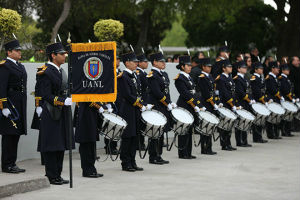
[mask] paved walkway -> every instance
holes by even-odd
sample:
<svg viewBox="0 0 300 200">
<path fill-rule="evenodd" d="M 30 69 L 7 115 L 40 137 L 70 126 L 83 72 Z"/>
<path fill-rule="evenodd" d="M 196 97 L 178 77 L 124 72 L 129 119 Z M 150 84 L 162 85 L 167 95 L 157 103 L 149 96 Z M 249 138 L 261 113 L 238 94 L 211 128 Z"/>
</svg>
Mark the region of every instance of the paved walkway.
<svg viewBox="0 0 300 200">
<path fill-rule="evenodd" d="M 121 171 L 120 165 L 120 161 L 113 162 L 109 161 L 96 163 L 96 167 L 100 173 L 104 173 L 104 177 L 97 179 L 89 179 L 81 177 L 81 172 L 79 156 L 74 154 L 74 188 L 70 189 L 68 185 L 60 186 L 51 186 L 45 189 L 12 196 L 4 199 L 35 200 L 54 200 L 52 199 L 66 200 L 70 199 L 75 200 L 93 199 L 110 200 L 136 200 L 180 199 L 199 200 L 229 200 L 233 199 L 250 200 L 300 200 L 300 134 L 297 132 L 295 137 L 278 140 L 269 140 L 269 143 L 263 144 L 253 144 L 253 148 L 239 148 L 234 152 L 220 151 L 219 141 L 214 144 L 214 149 L 219 153 L 215 156 L 205 156 L 200 154 L 200 148 L 195 148 L 194 153 L 198 158 L 194 160 L 181 160 L 177 158 L 177 153 L 176 149 L 164 153 L 164 158 L 171 161 L 169 165 L 156 166 L 148 164 L 148 159 L 142 160 L 138 159 L 138 165 L 144 168 L 145 171 L 132 173 Z M 12 182 L 18 179 L 37 177 L 44 174 L 44 168 L 39 164 L 39 160 L 28 160 L 19 163 L 20 167 L 27 168 L 27 173 L 16 175 L 8 175 L 0 173 L 0 185 L 4 182 Z M 63 177 L 68 178 L 68 159 L 66 156 Z"/>
</svg>

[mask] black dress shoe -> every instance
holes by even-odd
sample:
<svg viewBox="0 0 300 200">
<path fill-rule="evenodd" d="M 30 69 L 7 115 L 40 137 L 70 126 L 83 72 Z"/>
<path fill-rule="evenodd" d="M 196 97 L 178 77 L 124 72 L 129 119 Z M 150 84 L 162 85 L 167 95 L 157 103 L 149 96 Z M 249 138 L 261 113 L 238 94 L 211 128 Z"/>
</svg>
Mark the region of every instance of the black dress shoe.
<svg viewBox="0 0 300 200">
<path fill-rule="evenodd" d="M 252 147 L 252 145 L 250 144 L 244 144 L 245 147 Z"/>
<path fill-rule="evenodd" d="M 163 165 L 164 163 L 162 161 L 158 160 L 149 160 L 149 163 L 152 164 Z"/>
<path fill-rule="evenodd" d="M 123 171 L 134 172 L 136 171 L 133 167 L 129 166 L 124 166 L 126 167 L 122 167 L 122 169 Z"/>
<path fill-rule="evenodd" d="M 164 164 L 169 164 L 169 161 L 165 160 L 164 161 L 161 157 L 159 160 L 160 161 Z"/>
<path fill-rule="evenodd" d="M 58 178 L 53 178 L 55 179 L 49 179 L 50 184 L 55 185 L 62 185 L 63 183 L 63 181 Z"/>
<path fill-rule="evenodd" d="M 281 139 L 283 138 L 279 136 L 275 136 L 274 139 Z"/>
<path fill-rule="evenodd" d="M 143 171 L 144 169 L 140 167 L 136 166 L 138 165 L 134 165 L 131 167 L 137 171 Z"/>
<path fill-rule="evenodd" d="M 190 159 L 196 159 L 197 157 L 193 155 L 192 156 L 191 154 Z"/>
<path fill-rule="evenodd" d="M 232 149 L 227 146 L 223 146 L 222 149 L 223 150 L 228 151 L 232 151 Z"/>
<path fill-rule="evenodd" d="M 294 135 L 290 133 L 288 133 L 287 136 L 289 137 L 293 137 Z"/>
<path fill-rule="evenodd" d="M 207 151 L 207 155 L 214 155 L 218 153 L 211 150 L 209 151 Z"/>
<path fill-rule="evenodd" d="M 69 180 L 65 180 L 61 177 L 57 178 L 61 180 L 63 184 L 69 184 Z"/>
<path fill-rule="evenodd" d="M 228 148 L 234 151 L 238 149 L 236 148 L 235 148 L 230 145 L 229 144 Z"/>
<path fill-rule="evenodd" d="M 83 175 L 83 177 L 92 178 L 97 178 L 105 176 L 102 174 L 100 174 L 96 172 L 94 172 L 94 173 L 86 175 Z"/>
<path fill-rule="evenodd" d="M 192 159 L 188 156 L 179 156 L 179 159 Z"/>
<path fill-rule="evenodd" d="M 2 172 L 7 173 L 11 173 L 16 174 L 20 173 L 19 170 L 14 167 L 6 167 L 8 168 L 4 168 L 3 167 Z"/>
<path fill-rule="evenodd" d="M 248 147 L 244 144 L 237 144 L 238 147 Z"/>
<path fill-rule="evenodd" d="M 27 170 L 19 168 L 18 166 L 14 166 L 13 168 L 14 168 L 18 171 L 20 172 L 18 173 L 23 173 Z"/>
</svg>

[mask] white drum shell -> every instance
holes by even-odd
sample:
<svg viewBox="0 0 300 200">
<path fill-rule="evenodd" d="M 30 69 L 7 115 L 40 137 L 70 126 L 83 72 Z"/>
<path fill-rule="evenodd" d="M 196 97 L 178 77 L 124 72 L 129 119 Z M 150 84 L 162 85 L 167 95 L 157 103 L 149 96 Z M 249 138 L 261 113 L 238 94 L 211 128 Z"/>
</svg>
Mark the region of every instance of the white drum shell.
<svg viewBox="0 0 300 200">
<path fill-rule="evenodd" d="M 103 120 L 103 124 L 101 128 L 101 132 L 104 136 L 105 138 L 117 141 L 117 140 L 121 139 L 122 134 L 127 125 L 127 122 L 121 117 L 113 113 L 104 112 L 102 115 Z"/>
<path fill-rule="evenodd" d="M 163 133 L 163 129 L 166 123 L 167 123 L 167 119 L 164 114 L 156 110 L 148 110 L 150 111 L 146 111 L 142 112 L 141 117 L 141 121 L 143 124 L 142 133 L 143 135 L 148 137 L 149 138 L 156 139 L 160 137 Z M 150 116 L 153 115 L 153 117 Z"/>
<path fill-rule="evenodd" d="M 188 131 L 189 127 L 193 124 L 194 120 L 194 118 L 192 114 L 187 110 L 183 108 L 179 107 L 176 108 L 175 108 L 171 111 L 171 115 L 174 122 L 173 128 L 174 132 L 175 132 L 179 135 L 184 135 L 188 133 Z M 180 113 L 181 115 L 178 114 Z"/>
</svg>

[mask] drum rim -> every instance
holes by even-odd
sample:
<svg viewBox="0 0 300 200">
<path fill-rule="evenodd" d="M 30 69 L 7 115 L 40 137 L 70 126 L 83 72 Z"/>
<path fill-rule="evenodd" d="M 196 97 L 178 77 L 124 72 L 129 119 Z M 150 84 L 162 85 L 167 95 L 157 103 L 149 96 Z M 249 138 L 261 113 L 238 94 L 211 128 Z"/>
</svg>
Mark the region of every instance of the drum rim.
<svg viewBox="0 0 300 200">
<path fill-rule="evenodd" d="M 225 115 L 219 111 L 223 109 L 224 110 L 226 110 L 232 113 L 235 117 L 236 118 L 232 118 L 227 116 L 225 116 L 233 120 L 236 120 L 237 119 L 237 115 L 232 111 L 229 109 L 225 107 L 222 107 L 218 109 L 218 112 L 223 115 Z"/>
<path fill-rule="evenodd" d="M 288 111 L 291 112 L 296 113 L 298 111 L 298 107 L 294 104 L 292 102 L 286 101 L 285 102 L 281 102 L 282 107 Z M 296 108 L 296 111 L 289 110 L 289 109 L 284 106 L 284 104 L 290 105 L 295 108 Z"/>
<path fill-rule="evenodd" d="M 175 119 L 180 122 L 182 123 L 184 122 L 179 121 L 173 114 L 173 110 L 179 109 L 187 112 L 189 116 L 190 115 L 192 119 L 192 122 L 190 123 L 184 123 L 187 124 L 193 124 L 195 119 L 194 118 L 194 117 L 191 112 L 184 108 L 180 107 L 177 107 L 171 110 L 171 115 L 173 118 L 174 119 Z"/>
<path fill-rule="evenodd" d="M 255 102 L 257 103 L 252 104 L 252 106 L 251 106 L 253 110 L 257 113 L 261 115 L 268 116 L 272 113 L 271 112 L 267 107 L 267 106 L 259 102 Z M 253 105 L 256 105 L 254 104 L 259 105 L 260 105 L 264 107 L 269 113 L 267 114 L 263 114 L 259 113 L 254 109 Z"/>
<path fill-rule="evenodd" d="M 208 111 L 201 111 L 197 114 L 200 116 L 200 113 L 206 113 L 210 115 L 215 118 L 218 122 L 216 123 L 211 122 L 207 120 L 202 117 L 201 118 L 209 122 L 210 123 L 218 125 L 220 123 L 220 119 L 215 115 L 212 113 Z"/>
<path fill-rule="evenodd" d="M 151 124 L 151 125 L 159 127 L 161 126 L 165 126 L 167 123 L 167 117 L 161 112 L 155 109 L 150 109 L 152 110 L 147 110 L 141 113 L 141 116 L 142 120 L 146 121 L 145 122 L 150 124 L 148 121 L 147 122 L 143 116 L 143 113 L 148 112 L 154 112 L 160 115 L 164 118 L 165 122 L 165 124 L 163 125 L 159 125 Z"/>
<path fill-rule="evenodd" d="M 104 111 L 102 114 L 104 118 L 108 120 L 105 116 L 104 114 L 112 115 L 116 117 L 117 118 L 118 118 L 125 123 L 124 129 L 126 127 L 127 127 L 128 124 L 127 121 L 120 116 L 114 113 L 109 113 L 111 112 Z M 116 123 L 115 123 L 116 124 L 120 126 L 124 126 Z M 109 121 L 111 121 L 110 119 Z"/>
<path fill-rule="evenodd" d="M 273 102 L 268 105 L 270 106 L 271 105 L 277 105 L 282 108 L 284 112 L 282 113 L 284 114 L 274 112 L 270 109 L 269 108 L 268 106 L 268 109 L 273 113 L 274 113 L 278 115 L 282 115 L 285 114 L 286 110 L 281 104 L 274 102 Z"/>
<path fill-rule="evenodd" d="M 255 119 L 255 117 L 252 113 L 245 109 L 238 109 L 240 110 L 236 110 L 236 112 L 238 115 L 239 116 L 244 118 L 245 120 L 246 118 L 242 116 L 237 112 L 242 112 L 240 111 L 245 112 L 246 112 L 246 113 L 251 115 L 253 118 L 254 119 L 248 119 L 246 120 L 254 121 Z"/>
</svg>

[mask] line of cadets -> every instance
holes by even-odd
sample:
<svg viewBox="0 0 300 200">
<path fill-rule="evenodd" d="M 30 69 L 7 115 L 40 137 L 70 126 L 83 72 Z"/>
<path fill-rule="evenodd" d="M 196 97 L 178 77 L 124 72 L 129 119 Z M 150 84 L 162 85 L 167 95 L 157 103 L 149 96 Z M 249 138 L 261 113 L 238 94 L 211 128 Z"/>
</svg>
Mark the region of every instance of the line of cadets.
<svg viewBox="0 0 300 200">
<path fill-rule="evenodd" d="M 190 56 L 179 56 L 179 63 L 176 67 L 180 72 L 175 78 L 175 85 L 179 93 L 177 104 L 171 101 L 169 89 L 170 79 L 164 70 L 166 66 L 164 57 L 161 52 L 149 55 L 152 68 L 149 74 L 144 71 L 148 66 L 148 60 L 144 54 L 137 56 L 132 52 L 122 55 L 122 60 L 126 68 L 121 72 L 117 68 L 118 80 L 118 97 L 115 103 L 110 102 L 104 103 L 99 102 L 81 103 L 76 104 L 74 115 L 75 136 L 73 141 L 80 144 L 79 149 L 83 177 L 94 178 L 102 177 L 95 168 L 96 154 L 96 143 L 99 139 L 99 131 L 102 121 L 99 114 L 105 111 L 114 112 L 126 120 L 128 124 L 122 136 L 120 151 L 122 170 L 131 172 L 144 170 L 136 164 L 136 150 L 140 141 L 142 149 L 145 149 L 145 139 L 141 134 L 141 111 L 155 109 L 161 112 L 167 117 L 168 121 L 163 130 L 165 134 L 172 129 L 172 123 L 171 111 L 178 106 L 186 109 L 192 113 L 195 119 L 193 126 L 191 126 L 186 135 L 178 137 L 178 156 L 182 159 L 196 159 L 192 154 L 192 134 L 199 121 L 197 113 L 204 109 L 216 115 L 219 108 L 223 106 L 234 111 L 241 108 L 251 111 L 251 105 L 256 102 L 267 104 L 271 102 L 289 101 L 293 102 L 300 101 L 293 96 L 291 84 L 287 77 L 289 73 L 289 65 L 282 65 L 282 74 L 277 78 L 279 74 L 279 67 L 276 62 L 269 63 L 271 71 L 264 81 L 263 76 L 263 65 L 259 62 L 253 63 L 254 73 L 249 82 L 245 77 L 247 70 L 246 62 L 242 61 L 235 63 L 238 74 L 232 79 L 232 66 L 227 58 L 229 49 L 225 46 L 219 49 L 220 54 L 213 67 L 210 58 L 196 59 L 197 66 L 192 68 Z M 60 66 L 65 62 L 66 52 L 61 43 L 55 43 L 45 47 L 49 62 L 37 69 L 35 93 L 35 111 L 31 128 L 39 130 L 38 149 L 41 153 L 46 174 L 51 184 L 61 185 L 70 182 L 61 177 L 63 165 L 64 151 L 68 149 L 68 143 L 66 127 L 68 113 L 72 104 L 72 99 L 66 96 L 67 82 L 67 75 Z M 2 137 L 2 150 L 1 165 L 3 172 L 12 173 L 21 173 L 26 171 L 16 165 L 18 143 L 20 135 L 26 134 L 26 92 L 27 76 L 24 66 L 17 61 L 21 59 L 20 44 L 15 40 L 5 44 L 7 58 L 0 63 L 0 133 Z M 164 138 L 163 133 L 159 139 L 149 139 L 149 163 L 160 165 L 167 164 L 170 162 L 162 158 Z M 218 129 L 222 150 L 232 151 L 237 149 L 231 146 L 231 132 Z M 212 149 L 212 136 L 201 135 L 201 153 L 209 155 L 217 154 Z M 242 147 L 251 147 L 247 140 L 247 132 L 235 129 L 236 145 Z M 263 127 L 252 125 L 253 142 L 263 143 L 268 142 L 262 138 Z M 267 136 L 271 139 L 279 139 L 279 125 L 267 123 Z M 282 136 L 291 136 L 291 122 L 282 121 Z M 106 140 L 106 151 L 117 155 L 117 143 Z M 12 114 L 10 105 L 14 105 L 20 116 L 16 121 L 17 128 L 14 127 L 11 121 Z"/>
</svg>

